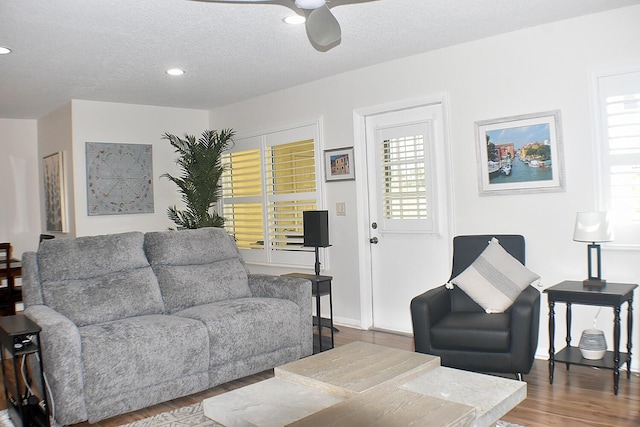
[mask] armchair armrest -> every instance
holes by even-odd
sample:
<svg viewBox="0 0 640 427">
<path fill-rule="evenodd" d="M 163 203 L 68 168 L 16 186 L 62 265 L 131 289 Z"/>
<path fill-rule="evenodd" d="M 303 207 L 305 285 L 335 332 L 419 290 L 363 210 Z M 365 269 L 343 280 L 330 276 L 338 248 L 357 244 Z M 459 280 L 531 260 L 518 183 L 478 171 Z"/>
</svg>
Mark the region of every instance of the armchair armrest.
<svg viewBox="0 0 640 427">
<path fill-rule="evenodd" d="M 511 349 L 514 361 L 526 360 L 525 366 L 531 366 L 537 348 L 539 328 L 540 306 L 540 292 L 532 286 L 528 286 L 518 297 L 510 309 L 511 313 Z"/>
<path fill-rule="evenodd" d="M 254 297 L 277 298 L 289 300 L 298 305 L 300 309 L 301 341 L 302 345 L 301 350 L 302 351 L 301 358 L 313 354 L 312 298 L 312 291 L 310 281 L 306 279 L 262 274 L 249 274 L 249 287 Z"/>
<path fill-rule="evenodd" d="M 431 346 L 430 331 L 431 327 L 451 311 L 451 304 L 449 290 L 443 286 L 439 286 L 413 298 L 410 305 L 413 326 L 413 330 L 415 345 L 415 351 L 423 353 L 430 353 Z"/>
<path fill-rule="evenodd" d="M 51 390 L 56 419 L 62 425 L 78 423 L 88 418 L 85 405 L 84 388 L 82 369 L 81 342 L 79 330 L 71 320 L 47 306 L 43 305 L 31 305 L 25 309 L 25 314 L 42 328 L 40 336 L 44 369 Z"/>
</svg>

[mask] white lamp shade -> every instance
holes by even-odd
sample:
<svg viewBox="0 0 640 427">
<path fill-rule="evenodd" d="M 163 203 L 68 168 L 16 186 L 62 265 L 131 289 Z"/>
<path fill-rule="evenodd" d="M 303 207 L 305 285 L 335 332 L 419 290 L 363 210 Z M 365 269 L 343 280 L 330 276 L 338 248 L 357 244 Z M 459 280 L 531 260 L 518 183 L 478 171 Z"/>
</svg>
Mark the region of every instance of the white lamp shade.
<svg viewBox="0 0 640 427">
<path fill-rule="evenodd" d="M 576 218 L 574 234 L 573 240 L 581 242 L 607 242 L 613 240 L 613 232 L 612 225 L 607 212 L 578 212 Z"/>
</svg>

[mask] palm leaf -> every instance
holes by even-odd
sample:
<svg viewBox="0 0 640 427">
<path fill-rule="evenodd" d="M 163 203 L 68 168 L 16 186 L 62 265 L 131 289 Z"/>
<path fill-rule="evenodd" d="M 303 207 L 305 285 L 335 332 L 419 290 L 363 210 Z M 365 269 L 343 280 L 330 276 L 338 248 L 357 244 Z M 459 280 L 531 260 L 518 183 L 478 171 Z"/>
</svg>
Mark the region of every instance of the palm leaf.
<svg viewBox="0 0 640 427">
<path fill-rule="evenodd" d="M 214 207 L 217 203 L 221 194 L 221 190 L 219 182 L 224 172 L 224 168 L 221 157 L 223 152 L 228 149 L 233 142 L 233 137 L 236 132 L 231 129 L 224 129 L 219 132 L 215 130 L 205 130 L 197 141 L 194 135 L 185 134 L 184 139 L 166 132 L 162 138 L 168 140 L 178 155 L 176 163 L 180 168 L 181 172 L 180 176 L 174 176 L 166 173 L 161 176 L 167 178 L 177 186 L 186 210 L 180 210 L 175 206 L 168 208 L 167 213 L 169 218 L 177 225 L 185 228 L 224 227 L 224 219 L 215 212 Z"/>
</svg>

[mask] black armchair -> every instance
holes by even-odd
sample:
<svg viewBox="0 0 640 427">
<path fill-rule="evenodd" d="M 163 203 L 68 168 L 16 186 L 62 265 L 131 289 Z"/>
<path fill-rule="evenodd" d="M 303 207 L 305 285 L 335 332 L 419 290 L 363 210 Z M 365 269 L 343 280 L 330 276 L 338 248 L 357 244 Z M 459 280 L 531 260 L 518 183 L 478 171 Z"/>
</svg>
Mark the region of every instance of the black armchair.
<svg viewBox="0 0 640 427">
<path fill-rule="evenodd" d="M 532 367 L 538 341 L 540 306 L 540 292 L 530 285 L 526 288 L 506 312 L 489 314 L 458 287 L 449 290 L 443 285 L 415 297 L 410 303 L 416 351 L 439 356 L 443 366 L 480 372 L 513 373 L 520 379 L 529 372 Z M 524 265 L 525 261 L 525 244 L 524 237 L 519 235 L 472 235 L 455 237 L 453 241 L 453 262 L 451 278 L 455 277 L 465 270 L 483 251 L 492 237 L 496 237 L 505 250 Z"/>
</svg>

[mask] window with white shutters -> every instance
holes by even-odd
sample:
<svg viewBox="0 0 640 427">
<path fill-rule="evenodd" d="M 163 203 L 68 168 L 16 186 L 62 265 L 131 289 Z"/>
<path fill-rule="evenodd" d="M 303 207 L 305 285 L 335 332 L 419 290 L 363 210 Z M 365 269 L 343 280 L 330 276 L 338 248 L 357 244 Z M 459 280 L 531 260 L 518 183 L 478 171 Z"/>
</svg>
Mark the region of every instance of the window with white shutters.
<svg viewBox="0 0 640 427">
<path fill-rule="evenodd" d="M 413 232 L 418 231 L 432 231 L 433 225 L 431 198 L 431 184 L 430 145 L 429 123 L 422 123 L 379 129 L 378 134 L 379 148 L 378 167 L 381 172 L 379 176 L 382 181 L 379 186 L 382 200 L 380 216 L 384 221 L 384 230 Z"/>
<path fill-rule="evenodd" d="M 233 150 L 224 156 L 225 172 L 222 182 L 223 197 L 222 208 L 226 228 L 235 238 L 247 261 L 297 265 L 313 265 L 313 248 L 303 247 L 303 210 L 318 210 L 318 172 L 317 163 L 316 124 L 237 140 Z"/>
<path fill-rule="evenodd" d="M 601 173 L 601 192 L 600 209 L 609 211 L 613 219 L 615 238 L 614 244 L 640 246 L 640 71 L 598 77 L 598 89 L 601 135 L 600 139 Z"/>
</svg>

